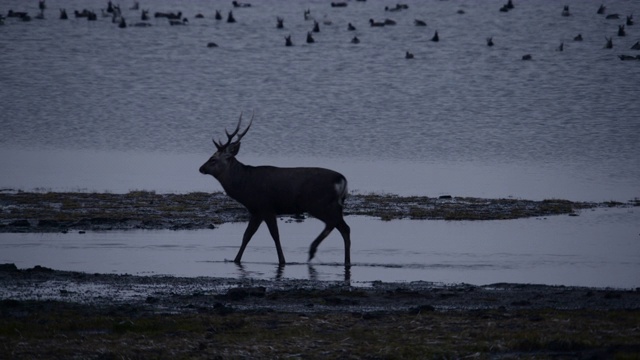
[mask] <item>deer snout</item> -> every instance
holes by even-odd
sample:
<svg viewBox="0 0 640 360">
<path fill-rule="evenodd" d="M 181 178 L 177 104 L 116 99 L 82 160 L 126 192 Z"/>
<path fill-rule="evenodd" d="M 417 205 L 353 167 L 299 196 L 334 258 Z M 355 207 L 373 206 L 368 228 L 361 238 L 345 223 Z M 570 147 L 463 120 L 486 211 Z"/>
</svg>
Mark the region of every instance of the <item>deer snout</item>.
<svg viewBox="0 0 640 360">
<path fill-rule="evenodd" d="M 205 165 L 203 165 L 199 168 L 199 172 L 202 174 L 206 174 L 205 167 Z"/>
</svg>

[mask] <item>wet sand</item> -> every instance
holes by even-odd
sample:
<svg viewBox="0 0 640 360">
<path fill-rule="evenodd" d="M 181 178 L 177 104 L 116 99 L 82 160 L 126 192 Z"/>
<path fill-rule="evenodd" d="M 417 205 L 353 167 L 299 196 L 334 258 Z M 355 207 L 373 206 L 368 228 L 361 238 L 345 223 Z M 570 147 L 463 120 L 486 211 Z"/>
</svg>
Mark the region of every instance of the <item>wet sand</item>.
<svg viewBox="0 0 640 360">
<path fill-rule="evenodd" d="M 0 358 L 297 358 L 427 358 L 431 357 L 570 358 L 607 358 L 639 355 L 640 291 L 518 284 L 496 284 L 484 286 L 435 284 L 426 282 L 392 283 L 375 282 L 368 286 L 351 286 L 350 282 L 320 282 L 300 280 L 250 280 L 93 274 L 57 271 L 41 267 L 18 269 L 12 264 L 0 265 L 0 344 Z"/>
</svg>

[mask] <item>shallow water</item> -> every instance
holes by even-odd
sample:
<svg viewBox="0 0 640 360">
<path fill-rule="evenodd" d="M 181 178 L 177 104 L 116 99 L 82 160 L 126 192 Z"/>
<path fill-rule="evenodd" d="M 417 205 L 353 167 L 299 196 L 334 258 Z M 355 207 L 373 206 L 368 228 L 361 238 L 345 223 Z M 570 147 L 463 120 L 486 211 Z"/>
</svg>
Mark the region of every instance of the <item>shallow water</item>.
<svg viewBox="0 0 640 360">
<path fill-rule="evenodd" d="M 503 282 L 580 286 L 632 288 L 640 286 L 640 245 L 637 225 L 640 221 L 640 212 L 633 209 L 601 209 L 583 212 L 579 217 L 559 216 L 543 219 L 527 219 L 504 221 L 424 221 L 400 220 L 387 222 L 361 217 L 351 217 L 347 219 L 353 230 L 352 261 L 349 277 L 353 284 L 365 284 L 375 281 L 428 281 L 446 283 L 467 283 L 481 285 Z M 306 263 L 308 247 L 314 235 L 322 229 L 321 223 L 311 219 L 301 223 L 279 221 L 283 250 L 289 264 L 279 269 L 275 248 L 265 226 L 259 230 L 244 254 L 242 267 L 233 263 L 245 224 L 225 224 L 214 230 L 190 231 L 145 231 L 72 233 L 64 234 L 0 234 L 0 263 L 11 262 L 22 268 L 40 265 L 57 269 L 89 272 L 150 275 L 166 274 L 191 277 L 198 276 L 269 279 L 309 279 L 325 281 L 341 281 L 345 279 L 342 239 L 334 232 L 321 245 L 311 265 Z"/>
<path fill-rule="evenodd" d="M 260 1 L 251 9 L 235 10 L 236 25 L 213 20 L 214 10 L 230 11 L 230 3 L 153 1 L 150 11 L 182 11 L 189 19 L 189 26 L 172 27 L 163 19 L 151 19 L 152 27 L 119 29 L 105 17 L 91 23 L 83 19 L 57 20 L 57 8 L 97 10 L 106 6 L 103 0 L 70 0 L 51 3 L 45 19 L 26 23 L 8 18 L 0 29 L 0 188 L 30 190 L 126 192 L 132 190 L 179 192 L 222 190 L 214 180 L 196 171 L 214 150 L 210 138 L 224 136 L 223 129 L 233 127 L 242 110 L 247 118 L 255 110 L 255 120 L 242 145 L 240 160 L 252 165 L 327 166 L 346 174 L 351 191 L 436 196 L 514 197 L 532 199 L 561 198 L 580 201 L 625 201 L 639 197 L 640 171 L 640 67 L 637 62 L 618 60 L 617 54 L 638 54 L 628 48 L 640 38 L 640 25 L 628 26 L 626 38 L 615 35 L 626 14 L 640 13 L 639 3 L 631 0 L 607 1 L 608 13 L 621 13 L 621 20 L 607 20 L 595 13 L 601 1 L 568 0 L 561 4 L 545 1 L 516 2 L 516 9 L 506 14 L 498 12 L 504 1 L 407 1 L 411 9 L 396 13 L 384 12 L 385 1 L 350 2 L 348 8 L 330 8 L 327 1 Z M 349 219 L 355 232 L 354 251 L 359 261 L 351 270 L 354 280 L 421 280 L 480 283 L 514 281 L 637 287 L 638 263 L 628 260 L 627 253 L 637 255 L 638 218 L 621 210 L 620 216 L 589 215 L 573 218 L 478 223 L 416 222 L 381 222 L 369 219 Z M 59 251 L 60 267 L 91 271 L 269 277 L 277 273 L 273 264 L 250 261 L 242 271 L 222 260 L 233 258 L 243 224 L 229 224 L 210 232 L 127 232 L 54 235 L 1 234 L 1 238 L 24 252 L 2 252 L 3 261 L 47 266 L 48 251 Z M 344 275 L 341 267 L 332 265 L 341 255 L 341 247 L 323 243 L 324 253 L 310 273 L 304 262 L 308 241 L 285 250 L 296 264 L 285 267 L 284 276 L 334 279 Z M 9 0 L 0 3 L 0 12 L 26 10 L 35 16 L 37 3 Z M 302 17 L 307 8 L 322 24 L 313 46 L 303 41 L 313 24 Z M 307 240 L 316 231 L 311 222 L 287 226 Z M 254 240 L 253 253 L 274 255 L 270 240 Z M 389 17 L 399 22 L 395 27 L 369 28 L 368 18 L 380 20 Z M 574 256 L 562 249 L 586 250 L 583 240 L 592 238 L 596 252 Z M 136 22 L 140 13 L 124 10 L 129 24 Z M 450 246 L 439 252 L 429 252 L 424 244 Z M 563 4 L 569 4 L 573 17 L 560 17 Z M 276 16 L 284 17 L 286 30 L 275 29 Z M 284 36 L 291 33 L 295 47 L 284 48 Z M 614 49 L 602 49 L 607 35 L 613 37 Z M 427 28 L 413 27 L 415 17 L 427 21 Z M 211 242 L 211 236 L 224 238 L 225 248 Z M 492 35 L 496 46 L 488 48 L 484 39 Z M 348 42 L 355 34 L 363 41 L 356 46 Z M 345 31 L 349 21 L 359 29 L 354 33 Z M 416 54 L 411 62 L 404 59 L 405 50 Z M 566 245 L 558 249 L 546 240 L 552 239 Z M 221 45 L 213 50 L 205 45 L 212 40 Z M 441 42 L 429 41 L 437 29 Z M 393 234 L 394 248 L 384 250 Z M 153 262 L 161 254 L 171 254 L 163 261 Z M 544 252 L 529 248 L 542 243 Z M 584 42 L 571 41 L 580 32 Z M 528 52 L 534 60 L 520 60 Z M 555 51 L 562 41 L 565 51 Z M 200 11 L 206 19 L 193 18 Z"/>
</svg>

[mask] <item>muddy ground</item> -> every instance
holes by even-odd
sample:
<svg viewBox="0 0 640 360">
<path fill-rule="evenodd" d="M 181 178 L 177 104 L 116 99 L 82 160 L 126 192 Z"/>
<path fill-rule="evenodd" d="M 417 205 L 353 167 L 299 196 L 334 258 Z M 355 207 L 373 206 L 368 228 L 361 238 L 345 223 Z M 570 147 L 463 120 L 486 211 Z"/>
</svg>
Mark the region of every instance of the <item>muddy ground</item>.
<svg viewBox="0 0 640 360">
<path fill-rule="evenodd" d="M 322 282 L 299 280 L 251 280 L 98 274 L 57 271 L 41 267 L 20 270 L 12 264 L 0 265 L 0 359 L 145 359 L 308 358 L 312 359 L 479 358 L 636 359 L 640 357 L 640 289 L 602 289 L 522 284 L 496 284 L 484 286 L 432 284 L 428 282 L 352 284 L 345 275 L 345 282 Z M 20 192 L 0 191 L 0 232 L 58 232 L 96 230 L 215 228 L 220 223 L 247 220 L 246 210 L 222 193 L 158 194 L 149 191 L 124 194 Z M 372 216 L 385 220 L 402 218 L 415 219 L 483 220 L 562 215 L 577 216 L 587 208 L 640 206 L 638 199 L 623 203 L 588 203 L 559 200 L 532 201 L 516 199 L 438 198 L 352 194 L 347 203 L 346 214 Z M 298 215 L 292 221 L 304 220 Z"/>
<path fill-rule="evenodd" d="M 5 190 L 0 192 L 0 232 L 63 232 L 73 230 L 178 229 L 193 229 L 214 228 L 218 225 L 227 222 L 248 221 L 248 214 L 244 207 L 222 193 L 158 194 L 154 192 L 136 191 L 125 194 L 70 192 L 26 192 Z M 582 210 L 603 207 L 619 207 L 640 206 L 640 199 L 634 199 L 625 203 L 615 202 L 594 203 L 590 202 L 574 202 L 558 199 L 535 201 L 520 199 L 490 199 L 443 196 L 437 198 L 420 196 L 405 197 L 383 194 L 351 194 L 346 201 L 345 215 L 359 215 L 375 217 L 383 220 L 402 219 L 431 220 L 490 220 L 548 216 L 566 214 L 576 216 Z M 291 218 L 296 221 L 303 221 L 303 214 Z"/>
<path fill-rule="evenodd" d="M 640 355 L 640 289 L 626 290 L 516 284 L 496 284 L 484 286 L 435 284 L 426 282 L 361 284 L 353 286 L 347 282 L 319 282 L 300 280 L 250 280 L 94 274 L 57 271 L 41 267 L 18 269 L 12 264 L 0 265 L 0 358 L 126 359 L 169 358 L 173 359 L 250 358 L 358 358 L 375 359 L 413 358 L 587 358 L 591 359 L 636 358 Z"/>
</svg>

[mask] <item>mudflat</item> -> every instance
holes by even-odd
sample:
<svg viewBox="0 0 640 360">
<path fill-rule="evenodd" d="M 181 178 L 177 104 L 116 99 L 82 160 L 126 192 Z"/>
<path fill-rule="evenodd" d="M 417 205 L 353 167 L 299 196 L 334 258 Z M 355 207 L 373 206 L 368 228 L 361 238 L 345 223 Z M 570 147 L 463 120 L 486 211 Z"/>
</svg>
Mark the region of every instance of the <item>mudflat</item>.
<svg viewBox="0 0 640 360">
<path fill-rule="evenodd" d="M 388 283 L 351 283 L 347 266 L 344 281 L 334 282 L 276 279 L 270 280 L 117 275 L 58 271 L 39 266 L 22 270 L 11 264 L 0 265 L 0 358 L 15 359 L 50 358 L 106 359 L 317 358 L 389 359 L 402 358 L 640 358 L 640 289 L 608 289 L 525 284 L 447 285 L 424 282 Z M 222 223 L 248 220 L 246 209 L 222 193 L 159 194 L 141 191 L 122 194 L 70 192 L 24 192 L 0 191 L 0 232 L 61 232 L 95 230 L 160 229 L 190 229 L 213 228 Z M 345 209 L 345 214 L 372 216 L 382 220 L 403 219 L 489 220 L 561 215 L 579 216 L 580 210 L 601 207 L 636 207 L 640 201 L 595 203 L 548 200 L 407 197 L 379 194 L 351 194 Z M 295 221 L 304 221 L 301 215 L 291 217 Z"/>
<path fill-rule="evenodd" d="M 249 221 L 248 213 L 243 206 L 221 192 L 212 193 L 162 194 L 146 191 L 134 191 L 124 194 L 77 192 L 27 192 L 7 190 L 0 192 L 0 232 L 58 232 L 88 230 L 167 229 L 182 230 L 212 228 L 227 222 Z M 435 197 L 417 196 L 399 196 L 391 194 L 350 194 L 345 204 L 345 215 L 369 216 L 383 220 L 404 219 L 427 220 L 491 220 L 549 216 L 565 214 L 576 216 L 581 210 L 605 207 L 640 207 L 640 199 L 635 199 L 624 202 L 575 202 L 559 199 L 536 201 L 521 199 L 492 199 L 446 196 Z M 304 214 L 294 214 L 292 219 L 300 221 L 304 220 Z"/>
<path fill-rule="evenodd" d="M 299 280 L 265 280 L 95 274 L 57 271 L 39 266 L 29 269 L 18 269 L 12 264 L 0 265 L 0 358 L 80 358 L 84 359 L 157 358 L 352 358 L 382 359 L 409 358 L 635 358 L 640 355 L 640 289 L 603 289 L 523 284 L 495 284 L 483 286 L 437 284 L 424 282 L 351 284 L 348 279 L 338 282 L 322 282 Z"/>
</svg>

